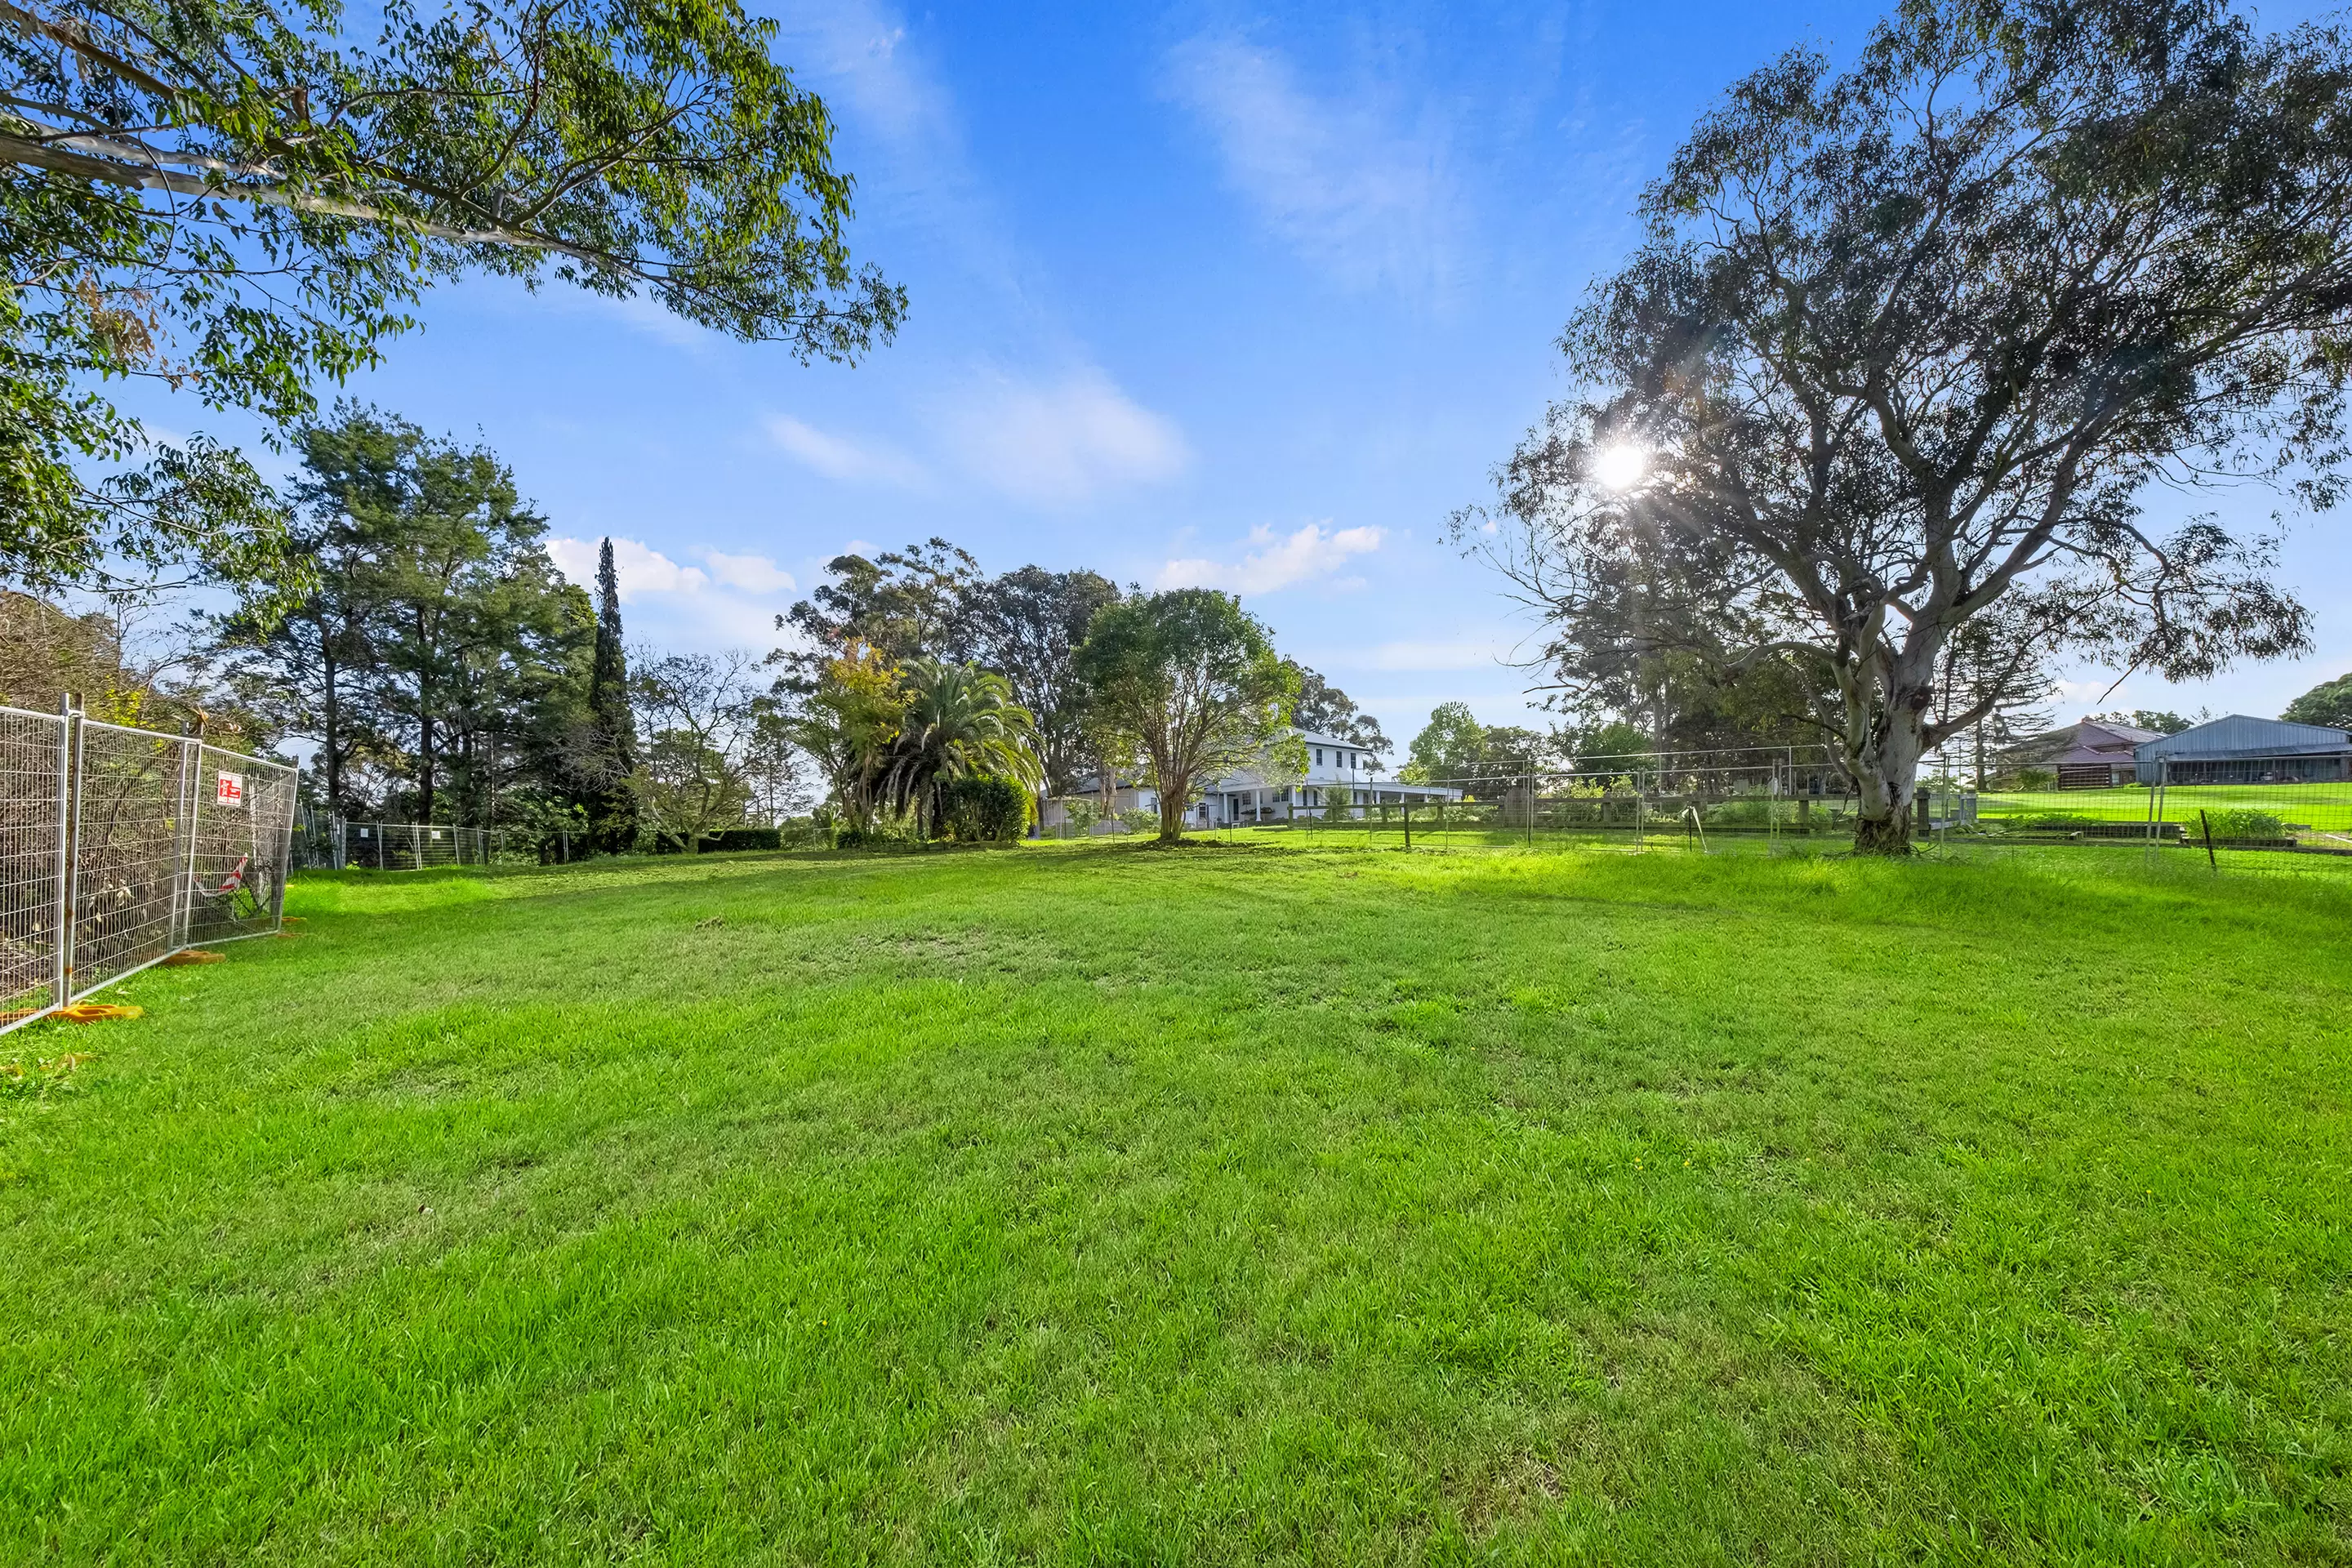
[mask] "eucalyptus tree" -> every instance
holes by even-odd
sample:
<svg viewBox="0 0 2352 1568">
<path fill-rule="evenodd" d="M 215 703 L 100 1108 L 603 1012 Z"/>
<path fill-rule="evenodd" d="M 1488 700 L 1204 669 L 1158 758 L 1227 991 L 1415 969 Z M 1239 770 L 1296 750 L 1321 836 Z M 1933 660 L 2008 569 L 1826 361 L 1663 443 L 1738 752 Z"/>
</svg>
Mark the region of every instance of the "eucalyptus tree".
<svg viewBox="0 0 2352 1568">
<path fill-rule="evenodd" d="M 2200 517 L 2164 531 L 2142 513 L 2146 487 L 2250 480 L 2291 484 L 2306 504 L 2331 505 L 2343 486 L 2345 382 L 2352 362 L 2352 54 L 2329 25 L 2263 35 L 2212 0 L 1909 0 L 1875 30 L 1849 70 L 1796 50 L 1744 79 L 1699 124 L 1641 204 L 1649 238 L 1574 317 L 1562 343 L 1584 395 L 1555 406 L 1502 470 L 1494 514 L 1457 518 L 1456 538 L 1502 568 L 1551 624 L 1555 664 L 1689 647 L 1739 663 L 1786 654 L 1830 694 L 1830 734 L 1860 794 L 1858 849 L 1904 852 L 1920 757 L 2017 698 L 2033 669 L 2063 653 L 2184 680 L 2307 646 L 2306 613 L 2272 581 L 2269 542 Z M 1939 705 L 1958 633 L 1983 616 L 2002 616 L 2004 656 L 1981 665 L 1969 700 Z"/>
<path fill-rule="evenodd" d="M 1349 695 L 1315 670 L 1292 660 L 1299 679 L 1299 690 L 1293 719 L 1299 729 L 1344 740 L 1377 752 L 1386 752 L 1391 745 L 1376 717 L 1361 710 Z"/>
<path fill-rule="evenodd" d="M 972 636 L 969 622 L 969 598 L 986 581 L 972 555 L 940 537 L 871 558 L 853 552 L 833 558 L 826 565 L 827 580 L 776 618 L 777 629 L 797 636 L 800 647 L 779 649 L 770 658 L 784 670 L 780 685 L 788 692 L 805 697 L 823 679 L 825 667 L 845 647 L 859 644 L 893 665 L 925 658 L 960 663 L 972 655 Z"/>
<path fill-rule="evenodd" d="M 824 776 L 833 808 L 847 830 L 861 835 L 871 830 L 883 803 L 884 779 L 906 715 L 906 696 L 898 668 L 866 644 L 854 639 L 814 666 L 813 673 L 790 679 L 806 683 L 782 712 L 783 733 L 811 757 Z"/>
<path fill-rule="evenodd" d="M 335 0 L 275 7 L 220 0 L 0 0 L 0 246 L 9 277 L 0 312 L 0 574 L 37 588 L 102 579 L 112 567 L 202 560 L 226 577 L 299 576 L 279 512 L 250 464 L 215 443 L 160 441 L 92 383 L 146 378 L 289 426 L 312 415 L 313 384 L 371 365 L 431 284 L 467 272 L 565 281 L 612 298 L 644 296 L 690 321 L 748 341 L 778 341 L 801 358 L 852 359 L 897 329 L 905 295 L 846 251 L 852 181 L 832 163 L 830 115 L 772 54 L 775 23 L 747 16 L 734 0 L 497 0 L 423 10 L 404 2 L 350 14 Z"/>
<path fill-rule="evenodd" d="M 1188 587 L 1129 598 L 1101 609 L 1076 658 L 1076 673 L 1091 692 L 1090 714 L 1110 749 L 1139 752 L 1148 762 L 1159 797 L 1160 843 L 1180 841 L 1184 810 L 1197 788 L 1214 777 L 1265 762 L 1296 763 L 1299 743 L 1289 731 L 1301 682 L 1297 668 L 1276 655 L 1268 630 L 1226 593 Z"/>
<path fill-rule="evenodd" d="M 2284 721 L 2352 730 L 2352 674 L 2322 683 L 2299 696 L 2284 710 L 2281 716 Z M 2168 721 L 2178 717 L 2170 714 L 2147 716 Z M 2175 730 L 2187 727 L 2183 723 L 2174 725 Z"/>
<path fill-rule="evenodd" d="M 1003 676 L 1016 699 L 1034 717 L 1044 775 L 1039 787 L 1050 794 L 1068 793 L 1089 765 L 1098 761 L 1086 730 L 1086 692 L 1076 675 L 1075 658 L 1097 612 L 1120 598 L 1117 584 L 1092 571 L 1054 572 L 1031 564 L 966 588 L 962 623 L 969 629 L 973 661 Z"/>
</svg>

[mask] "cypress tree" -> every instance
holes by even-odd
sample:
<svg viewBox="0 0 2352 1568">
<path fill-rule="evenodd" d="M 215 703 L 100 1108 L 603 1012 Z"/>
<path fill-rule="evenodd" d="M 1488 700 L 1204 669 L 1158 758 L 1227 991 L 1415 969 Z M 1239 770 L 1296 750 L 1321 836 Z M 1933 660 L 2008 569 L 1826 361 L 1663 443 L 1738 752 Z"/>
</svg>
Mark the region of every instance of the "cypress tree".
<svg viewBox="0 0 2352 1568">
<path fill-rule="evenodd" d="M 590 807 L 597 847 L 607 852 L 623 852 L 633 846 L 637 833 L 635 802 L 625 781 L 635 765 L 635 737 L 628 696 L 628 680 L 613 544 L 608 536 L 602 541 L 597 577 L 598 623 L 590 684 L 589 707 L 607 774 Z"/>
</svg>

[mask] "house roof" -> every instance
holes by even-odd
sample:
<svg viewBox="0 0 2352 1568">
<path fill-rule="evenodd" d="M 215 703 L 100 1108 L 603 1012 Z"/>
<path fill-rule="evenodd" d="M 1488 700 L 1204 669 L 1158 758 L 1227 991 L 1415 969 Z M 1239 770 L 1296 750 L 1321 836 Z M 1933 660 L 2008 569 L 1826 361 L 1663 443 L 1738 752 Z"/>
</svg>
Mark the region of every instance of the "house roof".
<svg viewBox="0 0 2352 1568">
<path fill-rule="evenodd" d="M 2077 764 L 2129 759 L 2136 745 L 2160 738 L 2156 731 L 2087 719 L 2026 738 L 2007 748 L 2002 754 L 2017 762 Z"/>
<path fill-rule="evenodd" d="M 2352 751 L 2352 737 L 2340 729 L 2235 714 L 2201 723 L 2173 735 L 2154 739 L 2135 748 L 2137 760 L 2150 763 L 2164 758 L 2253 758 L 2336 753 Z"/>
</svg>

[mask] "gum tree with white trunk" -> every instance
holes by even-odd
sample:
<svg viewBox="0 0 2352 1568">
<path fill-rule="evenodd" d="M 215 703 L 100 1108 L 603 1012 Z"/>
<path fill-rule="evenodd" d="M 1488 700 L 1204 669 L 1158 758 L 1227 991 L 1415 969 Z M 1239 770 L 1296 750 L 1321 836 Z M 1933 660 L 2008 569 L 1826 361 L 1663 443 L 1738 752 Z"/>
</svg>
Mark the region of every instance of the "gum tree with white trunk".
<svg viewBox="0 0 2352 1568">
<path fill-rule="evenodd" d="M 2352 368 L 2352 50 L 2330 26 L 2262 36 L 2225 6 L 2189 0 L 1916 0 L 1881 24 L 1849 70 L 1794 51 L 1736 84 L 1642 199 L 1646 243 L 1593 290 L 1560 342 L 1582 394 L 1556 405 L 1499 473 L 1497 503 L 1457 517 L 1455 538 L 1502 570 L 1550 626 L 1546 659 L 1571 687 L 1590 668 L 1679 647 L 1738 667 L 1788 658 L 1830 699 L 1822 729 L 1859 794 L 1858 850 L 1905 853 L 1920 759 L 2020 695 L 2059 656 L 2186 679 L 2307 647 L 2305 612 L 2271 580 L 2272 542 L 2201 516 L 2166 531 L 2148 524 L 2141 502 L 2150 489 L 2269 482 L 2324 508 L 2341 489 L 2346 373 Z M 1952 692 L 1963 628 L 1997 628 L 2007 663 L 1971 645 L 1966 700 Z"/>
</svg>

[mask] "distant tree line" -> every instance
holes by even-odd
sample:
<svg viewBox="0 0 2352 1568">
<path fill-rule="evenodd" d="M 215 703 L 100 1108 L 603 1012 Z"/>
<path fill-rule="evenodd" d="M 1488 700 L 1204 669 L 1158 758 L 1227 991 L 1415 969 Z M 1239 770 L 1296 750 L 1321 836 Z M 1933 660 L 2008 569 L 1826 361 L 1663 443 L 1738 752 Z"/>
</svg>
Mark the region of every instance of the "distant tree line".
<svg viewBox="0 0 2352 1568">
<path fill-rule="evenodd" d="M 1192 588 L 1147 595 L 1089 571 L 1054 572 L 1033 564 L 992 578 L 964 549 L 938 537 L 894 552 L 834 558 L 825 582 L 778 619 L 796 644 L 775 654 L 778 696 L 793 711 L 789 731 L 826 775 L 829 806 L 850 837 L 866 837 L 893 823 L 920 832 L 954 825 L 945 792 L 992 779 L 1041 797 L 1074 794 L 1089 784 L 1106 793 L 1124 778 L 1150 784 L 1160 798 L 1161 839 L 1176 838 L 1185 807 L 1213 777 L 1251 767 L 1274 774 L 1293 769 L 1293 727 L 1386 749 L 1379 723 L 1319 674 L 1276 653 L 1270 632 L 1228 595 Z"/>
<path fill-rule="evenodd" d="M 331 419 L 298 428 L 289 539 L 307 566 L 298 593 L 264 588 L 207 626 L 221 685 L 267 731 L 316 742 L 305 793 L 316 809 L 338 815 L 516 828 L 616 853 L 646 843 L 684 845 L 765 812 L 772 823 L 797 804 L 797 772 L 773 700 L 752 681 L 757 657 L 646 656 L 631 670 L 610 543 L 604 544 L 594 596 L 562 577 L 545 551 L 546 519 L 521 498 L 510 470 L 487 448 L 433 437 L 409 421 L 347 405 Z"/>
</svg>

